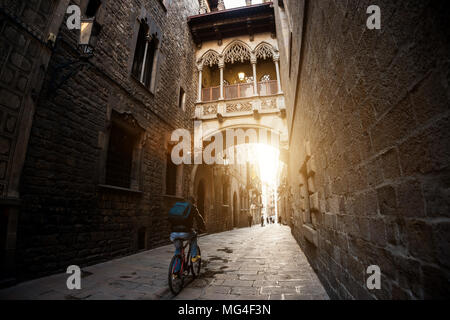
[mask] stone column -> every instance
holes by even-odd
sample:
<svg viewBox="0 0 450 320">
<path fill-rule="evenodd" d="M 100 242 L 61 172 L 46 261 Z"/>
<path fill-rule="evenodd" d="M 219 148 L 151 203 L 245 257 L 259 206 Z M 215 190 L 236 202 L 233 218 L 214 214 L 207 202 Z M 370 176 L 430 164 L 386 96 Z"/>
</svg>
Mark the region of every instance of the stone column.
<svg viewBox="0 0 450 320">
<path fill-rule="evenodd" d="M 278 94 L 280 94 L 282 93 L 281 84 L 280 76 L 279 65 L 279 56 L 275 56 L 273 59 L 275 66 L 276 70 L 277 82 Z"/>
<path fill-rule="evenodd" d="M 224 64 L 223 62 L 219 62 L 220 76 L 220 95 L 219 100 L 224 100 L 224 86 L 223 84 L 224 80 L 223 78 Z"/>
<path fill-rule="evenodd" d="M 199 65 L 198 68 L 198 73 L 199 71 L 198 78 L 198 97 L 197 102 L 201 102 L 202 100 L 202 73 L 203 65 Z"/>
<path fill-rule="evenodd" d="M 251 61 L 253 73 L 253 77 L 254 91 L 254 95 L 257 96 L 258 94 L 257 78 L 256 67 L 257 59 L 252 59 Z"/>
</svg>

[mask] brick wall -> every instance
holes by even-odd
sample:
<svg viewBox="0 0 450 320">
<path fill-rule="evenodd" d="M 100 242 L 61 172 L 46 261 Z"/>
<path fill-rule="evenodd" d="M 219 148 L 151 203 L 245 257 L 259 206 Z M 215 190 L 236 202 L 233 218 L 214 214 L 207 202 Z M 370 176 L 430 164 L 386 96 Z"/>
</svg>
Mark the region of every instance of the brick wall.
<svg viewBox="0 0 450 320">
<path fill-rule="evenodd" d="M 332 298 L 383 299 L 449 298 L 450 261 L 449 253 L 449 211 L 448 194 L 450 177 L 449 74 L 448 12 L 443 1 L 377 1 L 382 13 L 382 30 L 366 29 L 366 10 L 372 1 L 306 1 L 306 12 L 301 1 L 285 1 L 285 9 L 280 9 L 275 1 L 278 34 L 294 32 L 292 55 L 286 45 L 280 45 L 283 83 L 287 96 L 290 139 L 289 181 L 291 196 L 293 232 Z M 366 267 L 374 264 L 380 266 L 382 274 L 381 290 L 368 290 L 366 286 Z M 302 196 L 300 171 L 305 164 L 309 193 Z M 307 223 L 308 213 L 312 221 Z"/>
<path fill-rule="evenodd" d="M 191 128 L 195 91 L 194 49 L 186 23 L 186 16 L 198 13 L 197 1 L 169 1 L 168 7 L 164 8 L 159 1 L 111 1 L 104 1 L 99 13 L 102 26 L 93 59 L 53 93 L 50 84 L 53 78 L 59 77 L 67 71 L 56 68 L 62 63 L 77 59 L 75 50 L 78 32 L 69 31 L 63 23 L 47 74 L 45 86 L 41 93 L 33 124 L 21 186 L 23 202 L 18 231 L 18 270 L 20 278 L 28 278 L 65 270 L 69 264 L 86 265 L 137 252 L 138 230 L 143 227 L 146 231 L 146 249 L 168 242 L 167 207 L 175 198 L 165 196 L 166 142 L 172 131 L 177 128 Z M 108 114 L 111 109 L 131 112 L 133 116 L 146 131 L 148 139 L 144 147 L 141 166 L 142 182 L 141 192 L 128 191 L 99 187 L 100 171 L 103 165 L 102 152 L 102 142 L 108 129 Z M 162 32 L 156 89 L 154 95 L 130 77 L 129 65 L 134 47 L 133 39 L 137 17 L 145 11 Z M 180 84 L 186 92 L 186 113 L 178 108 L 178 94 Z M 183 171 L 183 195 L 187 195 L 190 169 L 186 166 Z"/>
</svg>

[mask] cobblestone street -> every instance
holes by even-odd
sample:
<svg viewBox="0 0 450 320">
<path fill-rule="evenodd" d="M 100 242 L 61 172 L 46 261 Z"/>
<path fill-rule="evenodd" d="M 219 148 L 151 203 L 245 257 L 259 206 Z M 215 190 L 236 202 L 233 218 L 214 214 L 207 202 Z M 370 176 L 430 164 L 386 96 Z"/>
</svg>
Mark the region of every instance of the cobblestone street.
<svg viewBox="0 0 450 320">
<path fill-rule="evenodd" d="M 92 266 L 83 269 L 81 284 L 82 290 L 67 290 L 66 285 L 67 274 L 60 274 L 22 283 L 14 287 L 0 291 L 0 299 L 184 299 L 188 300 L 193 299 L 276 299 L 328 299 L 328 296 L 310 265 L 286 226 L 271 225 L 264 227 L 257 226 L 204 236 L 199 239 L 199 245 L 202 250 L 203 268 L 199 279 L 187 281 L 187 285 L 177 297 L 173 297 L 168 288 L 167 281 L 167 270 L 173 251 L 173 246 L 166 246 Z"/>
</svg>

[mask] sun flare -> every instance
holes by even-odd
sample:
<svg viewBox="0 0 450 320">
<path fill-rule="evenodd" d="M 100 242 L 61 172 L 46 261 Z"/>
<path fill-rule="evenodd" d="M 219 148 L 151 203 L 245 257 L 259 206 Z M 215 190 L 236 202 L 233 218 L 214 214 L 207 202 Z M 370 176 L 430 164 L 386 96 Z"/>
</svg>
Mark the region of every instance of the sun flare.
<svg viewBox="0 0 450 320">
<path fill-rule="evenodd" d="M 278 149 L 272 146 L 264 144 L 253 144 L 249 155 L 253 160 L 258 165 L 261 182 L 270 185 L 271 187 L 275 187 L 277 183 L 277 175 L 279 167 L 279 155 L 280 153 Z"/>
</svg>

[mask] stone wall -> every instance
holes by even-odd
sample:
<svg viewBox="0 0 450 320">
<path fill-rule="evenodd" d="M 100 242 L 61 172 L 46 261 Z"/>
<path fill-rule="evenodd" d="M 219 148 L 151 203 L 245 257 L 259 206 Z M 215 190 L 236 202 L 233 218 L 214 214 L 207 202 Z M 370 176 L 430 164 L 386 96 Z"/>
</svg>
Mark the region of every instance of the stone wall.
<svg viewBox="0 0 450 320">
<path fill-rule="evenodd" d="M 65 24 L 61 25 L 60 37 L 57 41 L 35 115 L 21 186 L 23 205 L 19 220 L 17 269 L 21 278 L 35 277 L 64 270 L 71 264 L 82 266 L 133 253 L 138 251 L 138 230 L 145 230 L 145 249 L 168 243 L 169 227 L 166 217 L 169 205 L 188 193 L 190 167 L 183 167 L 183 179 L 177 197 L 165 196 L 165 179 L 167 142 L 173 129 L 192 127 L 190 118 L 193 113 L 196 89 L 194 49 L 185 18 L 198 12 L 197 1 L 168 1 L 166 9 L 160 1 L 131 1 L 111 0 L 102 2 L 98 15 L 102 27 L 93 57 L 68 80 L 55 87 L 53 81 L 67 73 L 68 69 L 57 69 L 61 64 L 78 59 L 76 48 L 78 32 L 67 30 Z M 101 186 L 101 171 L 104 166 L 105 141 L 109 127 L 111 111 L 128 112 L 144 128 L 147 139 L 143 147 L 141 165 L 141 186 L 139 190 L 124 190 Z M 156 90 L 152 93 L 131 77 L 130 72 L 136 37 L 137 16 L 147 16 L 162 33 L 158 60 Z M 186 112 L 178 107 L 179 89 L 181 85 L 186 93 Z"/>
<path fill-rule="evenodd" d="M 52 45 L 47 40 L 49 34 L 57 35 L 59 25 L 62 21 L 62 13 L 65 9 L 69 0 L 43 0 L 35 1 L 1 0 L 0 5 L 0 130 L 0 206 L 1 216 L 0 239 L 0 286 L 9 282 L 14 276 L 14 266 L 18 217 L 20 205 L 20 197 L 19 188 L 32 122 L 38 96 L 41 89 L 52 51 Z"/>
<path fill-rule="evenodd" d="M 275 5 L 284 89 L 287 101 L 290 138 L 289 171 L 293 232 L 332 298 L 381 299 L 413 299 L 449 297 L 450 262 L 449 251 L 449 179 L 450 175 L 449 76 L 448 10 L 444 1 L 377 1 L 381 9 L 382 30 L 367 30 L 366 25 L 366 10 L 372 1 L 306 1 L 284 0 L 285 8 Z M 382 271 L 381 290 L 368 290 L 366 286 L 366 268 L 371 265 L 378 265 Z M 293 34 L 291 49 L 289 45 L 290 30 Z"/>
</svg>

